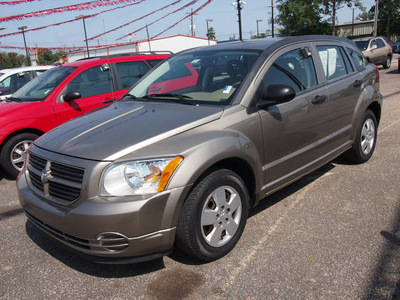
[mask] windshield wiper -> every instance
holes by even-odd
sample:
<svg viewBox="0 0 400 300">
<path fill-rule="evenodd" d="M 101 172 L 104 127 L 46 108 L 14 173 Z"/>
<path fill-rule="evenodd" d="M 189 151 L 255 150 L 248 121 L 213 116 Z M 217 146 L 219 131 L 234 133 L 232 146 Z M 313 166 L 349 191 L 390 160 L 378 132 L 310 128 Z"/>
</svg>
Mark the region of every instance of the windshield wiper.
<svg viewBox="0 0 400 300">
<path fill-rule="evenodd" d="M 131 94 L 126 94 L 128 95 L 124 95 L 121 100 L 131 100 L 138 101 L 147 102 L 148 100 L 148 99 L 144 97 L 142 98 L 137 97 Z"/>
<path fill-rule="evenodd" d="M 20 99 L 15 97 L 10 97 L 6 99 L 6 102 L 24 102 Z"/>
<path fill-rule="evenodd" d="M 187 101 L 193 99 L 192 97 L 186 95 L 178 94 L 166 93 L 162 93 L 160 94 L 154 94 L 146 95 L 142 98 L 146 99 L 163 98 L 171 98 L 173 99 L 168 99 L 166 100 L 173 101 L 183 104 L 192 105 L 196 105 L 198 104 L 193 101 Z"/>
</svg>

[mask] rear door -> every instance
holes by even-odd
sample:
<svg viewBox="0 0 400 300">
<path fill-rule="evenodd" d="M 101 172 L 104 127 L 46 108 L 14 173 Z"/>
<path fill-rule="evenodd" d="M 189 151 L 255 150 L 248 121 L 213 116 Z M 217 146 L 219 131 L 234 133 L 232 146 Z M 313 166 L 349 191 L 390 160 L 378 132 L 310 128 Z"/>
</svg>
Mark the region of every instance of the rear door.
<svg viewBox="0 0 400 300">
<path fill-rule="evenodd" d="M 325 119 L 327 127 L 327 141 L 333 149 L 337 150 L 348 147 L 351 143 L 352 122 L 356 105 L 361 93 L 363 86 L 363 74 L 357 70 L 358 67 L 361 71 L 364 68 L 361 54 L 356 49 L 349 46 L 345 47 L 342 44 L 333 42 L 325 43 L 316 43 L 316 48 L 320 59 L 317 66 L 322 72 L 325 78 L 325 83 L 328 89 L 329 111 Z M 358 58 L 358 65 L 354 65 L 354 60 Z"/>
<path fill-rule="evenodd" d="M 265 179 L 264 191 L 268 193 L 281 186 L 301 176 L 321 161 L 323 155 L 327 150 L 324 139 L 327 131 L 326 119 L 329 113 L 326 87 L 319 82 L 311 49 L 311 45 L 302 43 L 301 46 L 293 46 L 281 51 L 274 55 L 266 67 L 266 72 L 263 76 L 259 89 L 264 90 L 271 84 L 283 84 L 291 86 L 296 92 L 296 97 L 288 102 L 270 106 L 266 109 L 259 110 L 262 124 L 264 147 L 264 164 L 263 168 Z"/>
</svg>

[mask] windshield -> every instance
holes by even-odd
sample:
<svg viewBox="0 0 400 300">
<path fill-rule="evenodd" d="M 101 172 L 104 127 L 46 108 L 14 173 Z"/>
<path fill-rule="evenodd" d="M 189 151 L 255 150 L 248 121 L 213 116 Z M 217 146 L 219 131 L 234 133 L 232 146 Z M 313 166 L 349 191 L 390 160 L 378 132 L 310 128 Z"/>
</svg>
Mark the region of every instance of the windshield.
<svg viewBox="0 0 400 300">
<path fill-rule="evenodd" d="M 229 51 L 207 50 L 179 54 L 164 62 L 133 88 L 123 100 L 133 99 L 139 101 L 175 101 L 186 104 L 208 104 L 225 105 L 230 103 L 235 93 L 253 64 L 262 51 L 247 51 L 241 50 Z"/>
<path fill-rule="evenodd" d="M 357 46 L 360 50 L 366 50 L 368 47 L 369 41 L 357 41 L 355 42 Z"/>
<path fill-rule="evenodd" d="M 34 101 L 43 101 L 53 90 L 56 87 L 70 74 L 77 68 L 73 67 L 57 67 L 49 70 L 45 72 L 28 83 L 20 89 L 14 93 L 12 97 L 20 100 L 25 102 Z"/>
</svg>

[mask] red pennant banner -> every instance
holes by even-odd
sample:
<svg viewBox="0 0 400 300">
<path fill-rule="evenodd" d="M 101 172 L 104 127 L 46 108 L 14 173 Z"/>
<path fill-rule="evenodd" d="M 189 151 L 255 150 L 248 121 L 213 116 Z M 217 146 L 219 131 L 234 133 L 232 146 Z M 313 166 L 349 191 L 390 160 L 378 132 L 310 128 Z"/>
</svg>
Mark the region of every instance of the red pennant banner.
<svg viewBox="0 0 400 300">
<path fill-rule="evenodd" d="M 50 14 L 59 13 L 67 11 L 72 11 L 85 10 L 92 9 L 100 7 L 122 4 L 128 2 L 141 2 L 146 0 L 113 0 L 111 1 L 92 1 L 84 3 L 73 5 L 66 6 L 39 11 L 27 13 L 19 15 L 11 16 L 0 18 L 0 22 L 5 22 L 13 20 L 20 20 L 33 17 L 45 16 Z"/>
</svg>

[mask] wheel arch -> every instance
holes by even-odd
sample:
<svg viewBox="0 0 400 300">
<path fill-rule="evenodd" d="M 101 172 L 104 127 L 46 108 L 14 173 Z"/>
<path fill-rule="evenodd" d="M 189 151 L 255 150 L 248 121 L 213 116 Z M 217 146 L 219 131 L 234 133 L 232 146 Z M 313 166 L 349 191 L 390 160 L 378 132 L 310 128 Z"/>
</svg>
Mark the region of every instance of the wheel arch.
<svg viewBox="0 0 400 300">
<path fill-rule="evenodd" d="M 40 130 L 33 128 L 25 128 L 13 132 L 9 134 L 5 137 L 1 143 L 0 148 L 0 154 L 2 150 L 5 143 L 15 136 L 20 135 L 18 134 L 29 133 L 36 134 L 40 136 L 40 135 L 44 134 L 44 132 Z"/>
<path fill-rule="evenodd" d="M 377 102 L 372 102 L 367 108 L 367 110 L 371 110 L 374 114 L 378 125 L 380 124 L 381 116 L 381 105 Z"/>
</svg>

